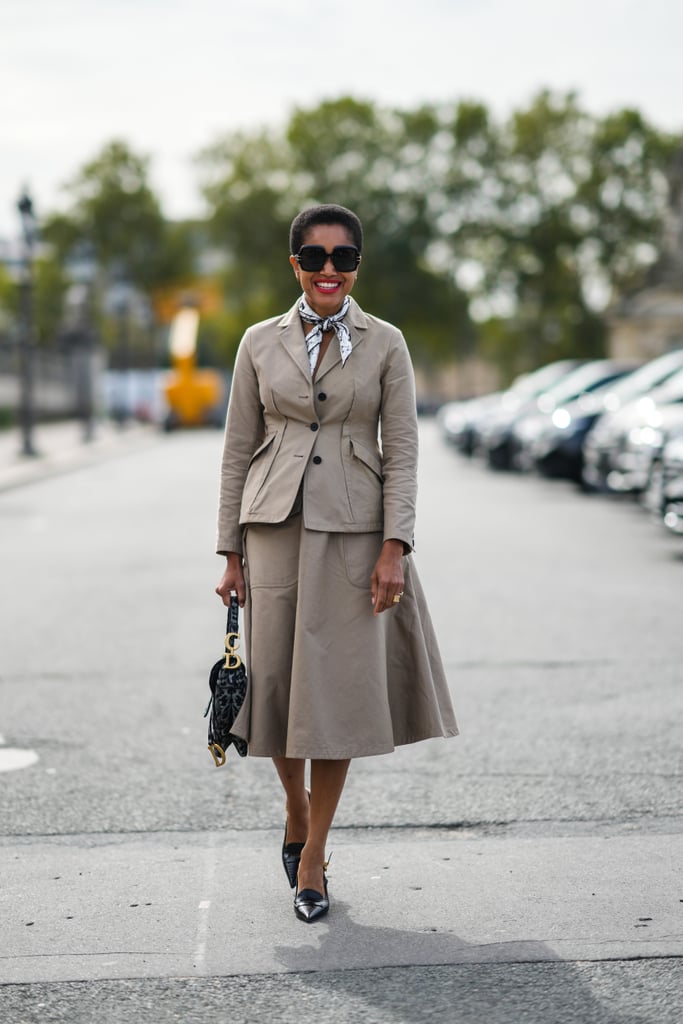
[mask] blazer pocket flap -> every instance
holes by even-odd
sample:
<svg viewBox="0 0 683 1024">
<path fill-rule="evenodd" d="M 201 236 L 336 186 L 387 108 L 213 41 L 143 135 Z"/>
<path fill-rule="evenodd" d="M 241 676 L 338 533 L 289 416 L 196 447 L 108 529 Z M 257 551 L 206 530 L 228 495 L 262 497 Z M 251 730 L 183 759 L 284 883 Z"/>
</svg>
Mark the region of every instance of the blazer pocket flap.
<svg viewBox="0 0 683 1024">
<path fill-rule="evenodd" d="M 383 480 L 382 463 L 379 455 L 357 440 L 350 439 L 351 450 L 353 455 L 366 465 L 382 482 Z"/>
<path fill-rule="evenodd" d="M 253 454 L 249 462 L 249 466 L 251 466 L 263 452 L 264 453 L 271 445 L 278 434 L 275 433 L 268 436 L 260 446 L 256 450 Z"/>
</svg>

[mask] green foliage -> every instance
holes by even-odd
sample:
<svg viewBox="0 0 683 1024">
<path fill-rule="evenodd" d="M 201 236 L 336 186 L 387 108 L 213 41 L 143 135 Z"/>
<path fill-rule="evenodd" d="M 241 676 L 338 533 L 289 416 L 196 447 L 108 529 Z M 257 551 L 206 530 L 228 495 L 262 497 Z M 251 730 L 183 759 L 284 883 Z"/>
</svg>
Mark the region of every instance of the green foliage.
<svg viewBox="0 0 683 1024">
<path fill-rule="evenodd" d="M 53 257 L 45 256 L 35 261 L 34 270 L 35 333 L 37 343 L 43 345 L 53 344 L 58 334 L 62 319 L 63 300 L 69 283 L 62 263 Z"/>
<path fill-rule="evenodd" d="M 364 222 L 365 244 L 355 296 L 367 310 L 402 327 L 416 361 L 428 368 L 450 359 L 477 353 L 498 364 L 505 378 L 561 356 L 600 356 L 605 348 L 604 310 L 611 296 L 642 284 L 657 257 L 668 193 L 667 171 L 683 140 L 657 130 L 636 110 L 621 110 L 599 119 L 582 108 L 575 94 L 541 93 L 501 122 L 479 101 L 423 105 L 411 110 L 389 109 L 349 96 L 294 110 L 285 127 L 229 133 L 198 156 L 199 173 L 210 213 L 207 223 L 169 224 L 149 181 L 149 161 L 118 140 L 110 143 L 75 175 L 67 188 L 68 206 L 47 221 L 42 235 L 54 246 L 55 258 L 36 266 L 38 332 L 44 339 L 54 332 L 66 282 L 61 267 L 84 242 L 94 254 L 104 279 L 126 278 L 142 294 L 192 279 L 207 241 L 223 255 L 224 308 L 202 319 L 199 342 L 205 357 L 231 363 L 241 334 L 249 323 L 281 313 L 294 302 L 299 290 L 287 260 L 289 223 L 299 210 L 319 202 L 336 202 L 354 209 Z M 16 288 L 0 278 L 0 310 L 16 306 Z M 121 324 L 103 322 L 101 335 L 116 348 Z"/>
<path fill-rule="evenodd" d="M 654 131 L 639 115 L 625 111 L 597 120 L 580 108 L 573 93 L 561 97 L 542 91 L 526 109 L 515 112 L 497 133 L 498 145 L 490 165 L 494 179 L 485 190 L 493 200 L 480 213 L 473 230 L 456 230 L 451 240 L 453 258 L 472 262 L 478 269 L 478 285 L 473 291 L 473 310 L 480 321 L 493 318 L 492 331 L 480 327 L 490 354 L 500 363 L 524 369 L 565 355 L 598 356 L 604 353 L 606 329 L 601 313 L 612 294 L 643 282 L 658 244 L 666 196 L 665 173 L 674 148 L 682 142 Z M 507 327 L 502 334 L 496 325 L 502 310 Z M 506 350 L 512 345 L 522 358 L 510 360 Z"/>
<path fill-rule="evenodd" d="M 203 323 L 201 328 L 206 344 L 215 344 L 217 353 L 227 364 L 231 364 L 241 335 L 249 324 L 277 314 L 290 306 L 293 300 L 292 273 L 287 263 L 287 243 L 289 224 L 297 209 L 297 199 L 291 197 L 287 188 L 292 175 L 283 166 L 282 144 L 264 133 L 254 134 L 236 133 L 202 153 L 199 160 L 205 174 L 205 193 L 212 211 L 208 227 L 212 243 L 224 252 L 228 264 L 222 276 L 226 299 L 224 312 Z"/>
<path fill-rule="evenodd" d="M 64 294 L 68 285 L 62 266 L 58 261 L 48 255 L 42 255 L 33 262 L 33 284 L 34 334 L 36 343 L 42 346 L 53 344 L 57 335 L 61 321 Z M 0 337 L 5 333 L 9 334 L 17 322 L 20 306 L 20 288 L 18 283 L 1 264 L 0 267 Z"/>
<path fill-rule="evenodd" d="M 583 110 L 574 94 L 558 95 L 544 91 L 502 123 L 495 122 L 485 105 L 475 102 L 424 106 L 408 111 L 382 109 L 370 102 L 345 97 L 293 112 L 285 131 L 235 132 L 202 153 L 199 160 L 214 240 L 226 253 L 227 311 L 221 322 L 223 354 L 231 357 L 244 325 L 287 308 L 297 294 L 286 260 L 289 221 L 301 209 L 316 202 L 337 202 L 355 209 L 365 226 L 366 244 L 355 295 L 367 309 L 402 326 L 417 361 L 429 364 L 477 350 L 511 374 L 566 355 L 597 356 L 604 353 L 605 327 L 601 313 L 613 293 L 642 282 L 657 252 L 667 192 L 666 170 L 681 140 L 657 131 L 636 111 L 623 110 L 601 119 Z"/>
<path fill-rule="evenodd" d="M 2 335 L 16 315 L 18 306 L 18 290 L 15 282 L 10 275 L 7 269 L 0 262 L 0 336 Z"/>
<path fill-rule="evenodd" d="M 99 340 L 112 351 L 112 358 L 137 362 L 151 358 L 155 347 L 150 332 L 151 326 L 144 317 L 128 317 L 123 328 L 121 317 L 107 309 L 106 291 L 109 286 L 124 282 L 131 291 L 132 308 L 140 308 L 139 296 L 150 298 L 157 289 L 191 276 L 194 268 L 194 225 L 169 223 L 163 215 L 159 201 L 149 182 L 147 158 L 133 152 L 123 141 L 111 141 L 66 184 L 67 208 L 48 217 L 42 226 L 41 237 L 52 248 L 53 258 L 36 264 L 36 313 L 37 333 L 42 340 L 57 335 L 63 316 L 63 299 L 73 261 L 86 252 L 96 267 L 95 299 L 91 305 Z"/>
<path fill-rule="evenodd" d="M 109 274 L 124 278 L 144 292 L 187 274 L 191 267 L 191 253 L 188 241 L 182 232 L 169 226 L 162 213 L 159 202 L 149 183 L 147 158 L 136 154 L 122 141 L 113 141 L 105 146 L 97 156 L 83 167 L 65 189 L 70 208 L 49 218 L 43 228 L 44 237 L 53 244 L 61 259 L 66 261 L 76 248 L 84 243 L 90 247 L 99 267 Z"/>
<path fill-rule="evenodd" d="M 396 161 L 405 141 L 404 116 L 380 111 L 369 103 L 346 98 L 323 103 L 313 110 L 295 110 L 284 135 L 237 133 L 200 155 L 207 199 L 214 212 L 211 220 L 214 243 L 223 245 L 230 262 L 225 277 L 228 310 L 223 355 L 229 359 L 245 326 L 253 320 L 280 313 L 294 302 L 299 289 L 287 263 L 289 224 L 300 209 L 321 202 L 335 202 L 355 210 L 363 222 L 367 242 L 355 295 L 371 312 L 402 326 L 415 355 L 421 362 L 439 361 L 454 354 L 458 335 L 465 337 L 468 328 L 467 303 L 451 276 L 430 267 L 425 254 L 431 237 L 419 167 L 401 175 Z M 433 133 L 435 114 L 427 107 L 405 117 L 419 138 Z M 414 165 L 419 150 L 406 154 Z"/>
</svg>

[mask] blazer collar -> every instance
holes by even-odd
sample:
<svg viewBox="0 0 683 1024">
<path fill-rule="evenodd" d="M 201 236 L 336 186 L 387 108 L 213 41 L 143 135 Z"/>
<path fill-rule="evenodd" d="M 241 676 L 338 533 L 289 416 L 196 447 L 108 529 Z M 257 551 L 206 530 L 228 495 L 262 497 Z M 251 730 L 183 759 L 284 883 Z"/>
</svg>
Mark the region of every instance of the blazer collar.
<svg viewBox="0 0 683 1024">
<path fill-rule="evenodd" d="M 282 316 L 277 325 L 280 333 L 280 338 L 287 351 L 309 382 L 311 382 L 310 367 L 303 332 L 302 323 L 298 313 L 299 298 L 296 303 Z M 350 332 L 353 350 L 364 340 L 364 332 L 369 326 L 369 319 L 351 296 L 350 303 L 345 320 Z M 341 361 L 338 343 L 334 337 L 327 351 L 316 377 L 316 383 Z M 353 352 L 348 358 L 353 358 Z"/>
</svg>

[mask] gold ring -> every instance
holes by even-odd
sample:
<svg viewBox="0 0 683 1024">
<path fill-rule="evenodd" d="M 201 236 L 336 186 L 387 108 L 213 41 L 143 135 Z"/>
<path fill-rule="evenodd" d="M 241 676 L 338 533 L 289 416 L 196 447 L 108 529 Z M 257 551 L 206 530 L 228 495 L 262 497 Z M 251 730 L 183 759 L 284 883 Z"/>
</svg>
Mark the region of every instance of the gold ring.
<svg viewBox="0 0 683 1024">
<path fill-rule="evenodd" d="M 393 603 L 399 603 L 401 598 L 401 595 L 395 595 L 393 598 Z"/>
</svg>

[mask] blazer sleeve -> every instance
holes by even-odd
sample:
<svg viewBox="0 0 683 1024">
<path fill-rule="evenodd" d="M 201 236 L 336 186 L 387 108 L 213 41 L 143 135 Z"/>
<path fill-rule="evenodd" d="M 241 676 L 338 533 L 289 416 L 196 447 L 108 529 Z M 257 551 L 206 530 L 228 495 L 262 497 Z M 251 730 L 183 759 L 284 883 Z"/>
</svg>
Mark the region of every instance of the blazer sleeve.
<svg viewBox="0 0 683 1024">
<path fill-rule="evenodd" d="M 221 468 L 216 550 L 218 554 L 226 554 L 231 551 L 242 553 L 242 532 L 240 526 L 240 512 L 243 490 L 250 462 L 254 453 L 264 439 L 265 427 L 257 374 L 252 360 L 248 330 L 239 345 L 234 368 L 226 424 Z"/>
<path fill-rule="evenodd" d="M 397 539 L 403 541 L 405 554 L 414 547 L 414 532 L 417 491 L 418 430 L 414 373 L 408 349 L 402 334 L 397 331 L 397 336 L 389 348 L 382 377 L 381 424 L 381 439 L 383 459 L 384 540 Z"/>
</svg>

